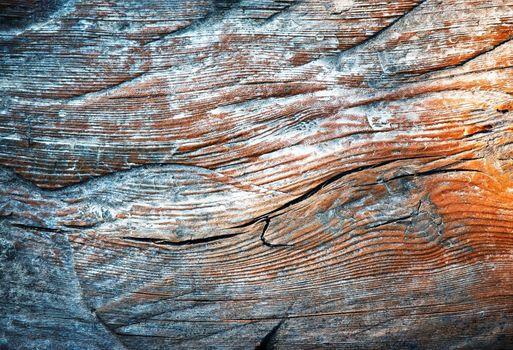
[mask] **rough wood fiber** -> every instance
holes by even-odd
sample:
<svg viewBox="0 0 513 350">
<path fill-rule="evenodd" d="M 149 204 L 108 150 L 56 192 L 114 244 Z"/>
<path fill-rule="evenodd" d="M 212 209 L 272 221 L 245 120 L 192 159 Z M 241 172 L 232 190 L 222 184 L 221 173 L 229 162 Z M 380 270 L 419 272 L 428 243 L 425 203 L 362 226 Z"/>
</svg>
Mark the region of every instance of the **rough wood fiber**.
<svg viewBox="0 0 513 350">
<path fill-rule="evenodd" d="M 513 1 L 443 1 L 273 0 L 251 1 L 174 0 L 168 1 L 0 0 L 0 331 L 0 347 L 10 349 L 207 349 L 304 349 L 317 348 L 368 349 L 513 349 Z"/>
</svg>

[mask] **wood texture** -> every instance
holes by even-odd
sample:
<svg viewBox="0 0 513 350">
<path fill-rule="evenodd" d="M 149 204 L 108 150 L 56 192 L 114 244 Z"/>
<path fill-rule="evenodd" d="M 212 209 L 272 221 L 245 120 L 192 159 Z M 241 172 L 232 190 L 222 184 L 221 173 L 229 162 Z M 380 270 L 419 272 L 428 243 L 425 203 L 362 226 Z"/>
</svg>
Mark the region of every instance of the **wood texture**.
<svg viewBox="0 0 513 350">
<path fill-rule="evenodd" d="M 513 349 L 513 2 L 474 0 L 409 1 L 309 0 L 216 1 L 208 0 L 135 1 L 79 0 L 0 0 L 0 296 L 0 346 L 9 349 L 272 349 Z"/>
</svg>

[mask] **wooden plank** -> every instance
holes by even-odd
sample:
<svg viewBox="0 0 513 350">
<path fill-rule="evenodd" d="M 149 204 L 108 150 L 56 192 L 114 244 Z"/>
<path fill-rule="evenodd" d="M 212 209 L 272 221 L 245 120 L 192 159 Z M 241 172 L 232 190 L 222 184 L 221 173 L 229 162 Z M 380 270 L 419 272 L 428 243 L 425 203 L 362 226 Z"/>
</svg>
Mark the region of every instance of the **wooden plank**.
<svg viewBox="0 0 513 350">
<path fill-rule="evenodd" d="M 0 1 L 0 294 L 0 346 L 11 348 L 185 349 L 224 348 L 458 349 L 513 348 L 513 1 L 398 1 L 366 2 L 354 0 L 248 1 L 173 0 L 169 1 L 5 1 Z"/>
</svg>

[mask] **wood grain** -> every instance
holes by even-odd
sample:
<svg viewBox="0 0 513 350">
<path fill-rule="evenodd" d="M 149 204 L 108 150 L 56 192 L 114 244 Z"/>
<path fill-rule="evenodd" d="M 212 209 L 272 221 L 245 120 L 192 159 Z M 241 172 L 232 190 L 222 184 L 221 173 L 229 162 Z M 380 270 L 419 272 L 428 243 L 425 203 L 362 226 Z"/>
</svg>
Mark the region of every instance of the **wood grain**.
<svg viewBox="0 0 513 350">
<path fill-rule="evenodd" d="M 513 349 L 513 1 L 447 0 L 363 2 L 358 0 L 166 1 L 0 0 L 0 296 L 0 346 L 9 349 L 206 349 L 318 349 Z"/>
</svg>

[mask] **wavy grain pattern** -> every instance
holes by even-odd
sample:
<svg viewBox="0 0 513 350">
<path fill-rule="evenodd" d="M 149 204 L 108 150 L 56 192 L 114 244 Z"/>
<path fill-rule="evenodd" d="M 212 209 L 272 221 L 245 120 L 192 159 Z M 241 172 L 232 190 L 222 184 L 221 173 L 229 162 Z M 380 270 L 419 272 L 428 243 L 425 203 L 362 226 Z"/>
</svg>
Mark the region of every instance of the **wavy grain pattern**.
<svg viewBox="0 0 513 350">
<path fill-rule="evenodd" d="M 166 1 L 0 0 L 0 296 L 0 346 L 15 349 L 165 349 L 274 349 L 338 348 L 343 349 L 513 349 L 513 14 L 513 1 L 450 1 L 268 0 L 256 1 L 176 0 Z"/>
</svg>

